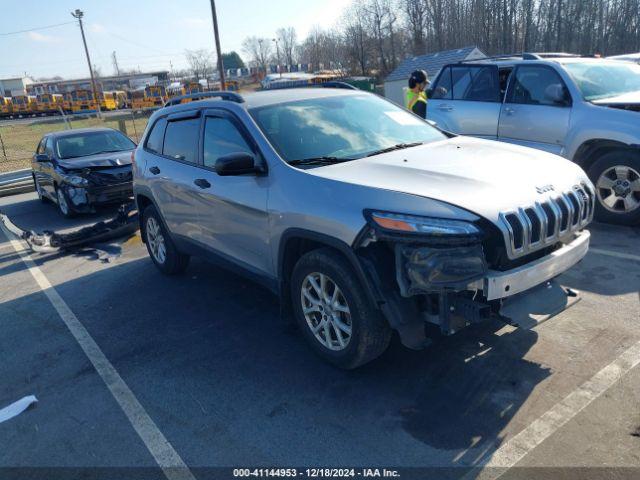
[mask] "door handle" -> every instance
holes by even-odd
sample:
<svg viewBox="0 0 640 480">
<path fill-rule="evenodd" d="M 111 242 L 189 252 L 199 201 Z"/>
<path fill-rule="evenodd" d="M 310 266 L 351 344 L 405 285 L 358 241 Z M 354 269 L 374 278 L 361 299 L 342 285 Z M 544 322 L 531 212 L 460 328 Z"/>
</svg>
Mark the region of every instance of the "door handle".
<svg viewBox="0 0 640 480">
<path fill-rule="evenodd" d="M 157 166 L 151 166 L 149 170 L 152 174 L 156 175 L 160 174 L 161 171 L 160 170 Z"/>
<path fill-rule="evenodd" d="M 199 178 L 201 179 L 198 179 L 194 180 L 194 184 L 200 188 L 202 189 L 206 189 L 211 187 L 211 184 L 205 179 Z"/>
<path fill-rule="evenodd" d="M 515 109 L 514 109 L 510 107 L 505 107 L 504 112 L 508 115 L 513 115 L 515 113 Z"/>
<path fill-rule="evenodd" d="M 446 111 L 451 111 L 453 110 L 453 106 L 446 104 L 441 104 L 437 107 L 439 110 Z"/>
</svg>

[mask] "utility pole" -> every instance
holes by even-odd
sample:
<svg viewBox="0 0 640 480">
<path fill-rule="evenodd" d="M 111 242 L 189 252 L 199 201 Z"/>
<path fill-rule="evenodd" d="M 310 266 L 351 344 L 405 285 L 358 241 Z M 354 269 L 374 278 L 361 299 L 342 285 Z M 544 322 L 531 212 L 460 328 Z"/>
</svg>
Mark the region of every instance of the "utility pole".
<svg viewBox="0 0 640 480">
<path fill-rule="evenodd" d="M 99 118 L 101 117 L 100 106 L 100 102 L 99 104 L 93 69 L 88 49 L 84 32 L 82 19 L 85 13 L 79 9 L 77 9 L 70 14 L 78 20 L 86 56 L 89 68 L 91 80 L 93 97 L 97 108 L 97 114 Z"/>
<path fill-rule="evenodd" d="M 280 62 L 280 55 L 278 39 L 277 38 L 273 38 L 272 41 L 275 42 L 277 55 L 277 64 L 278 62 L 277 68 L 279 73 L 279 77 L 282 78 L 282 74 Z"/>
<path fill-rule="evenodd" d="M 226 90 L 223 59 L 220 44 L 217 17 L 215 4 L 215 0 L 210 0 L 212 14 L 214 33 L 216 47 L 218 68 L 220 79 L 221 90 Z"/>
<path fill-rule="evenodd" d="M 112 61 L 114 69 L 115 74 L 119 76 L 120 75 L 120 71 L 119 66 L 117 60 L 116 51 L 113 51 L 112 54 Z"/>
</svg>

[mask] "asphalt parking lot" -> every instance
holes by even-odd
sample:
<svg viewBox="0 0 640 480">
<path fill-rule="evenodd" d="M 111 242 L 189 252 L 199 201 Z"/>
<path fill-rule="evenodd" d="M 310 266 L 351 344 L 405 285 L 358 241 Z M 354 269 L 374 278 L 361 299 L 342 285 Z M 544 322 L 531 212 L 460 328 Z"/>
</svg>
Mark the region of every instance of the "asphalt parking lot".
<svg viewBox="0 0 640 480">
<path fill-rule="evenodd" d="M 640 478 L 640 229 L 594 224 L 590 253 L 578 266 L 560 277 L 560 283 L 581 292 L 582 300 L 568 310 L 529 331 L 494 322 L 473 326 L 420 352 L 407 351 L 396 341 L 382 357 L 356 371 L 340 371 L 317 359 L 291 324 L 280 318 L 277 299 L 262 288 L 196 258 L 182 277 L 165 277 L 156 270 L 137 236 L 115 244 L 119 254 L 106 263 L 86 254 L 20 254 L 21 245 L 0 229 L 0 408 L 32 393 L 39 399 L 37 406 L 0 425 L 0 476 L 26 472 L 10 468 L 41 466 L 50 478 L 74 468 L 101 469 L 109 477 L 225 478 L 233 473 L 230 467 L 409 467 L 401 478 L 532 478 L 533 471 L 547 478 Z M 72 224 L 58 216 L 52 205 L 39 203 L 32 193 L 0 199 L 0 209 L 25 229 L 60 229 L 93 222 L 95 218 L 81 217 Z M 150 470 L 129 471 L 132 466 Z"/>
</svg>

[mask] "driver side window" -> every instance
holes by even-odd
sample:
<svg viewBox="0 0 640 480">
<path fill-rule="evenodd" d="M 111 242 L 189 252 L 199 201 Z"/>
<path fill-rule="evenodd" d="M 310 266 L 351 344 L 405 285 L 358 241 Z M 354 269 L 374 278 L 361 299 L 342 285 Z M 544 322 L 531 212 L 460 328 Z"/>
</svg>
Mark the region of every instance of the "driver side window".
<svg viewBox="0 0 640 480">
<path fill-rule="evenodd" d="M 561 107 L 570 104 L 570 96 L 561 78 L 555 71 L 548 67 L 536 65 L 518 67 L 514 75 L 507 102 L 517 104 L 551 106 Z"/>
<path fill-rule="evenodd" d="M 233 153 L 253 153 L 253 151 L 241 133 L 230 119 L 222 117 L 207 117 L 206 120 L 204 134 L 204 166 L 213 168 L 218 158 Z"/>
</svg>

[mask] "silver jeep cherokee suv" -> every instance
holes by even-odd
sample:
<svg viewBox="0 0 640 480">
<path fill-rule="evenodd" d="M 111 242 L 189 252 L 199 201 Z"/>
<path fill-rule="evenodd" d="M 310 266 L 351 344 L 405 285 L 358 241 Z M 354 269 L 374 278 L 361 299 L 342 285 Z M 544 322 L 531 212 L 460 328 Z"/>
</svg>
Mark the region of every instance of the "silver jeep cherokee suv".
<svg viewBox="0 0 640 480">
<path fill-rule="evenodd" d="M 597 202 L 595 212 L 596 219 L 607 222 L 633 225 L 640 224 L 640 65 L 634 63 L 553 53 L 525 54 L 518 56 L 506 56 L 448 65 L 441 70 L 431 89 L 427 116 L 441 128 L 459 134 L 470 135 L 533 147 L 560 155 L 573 161 L 585 170 L 596 187 Z"/>
<path fill-rule="evenodd" d="M 185 270 L 191 255 L 200 255 L 247 274 L 279 294 L 283 307 L 290 308 L 306 339 L 323 358 L 343 368 L 353 368 L 375 358 L 386 349 L 394 328 L 406 346 L 419 349 L 429 343 L 427 332 L 432 328 L 448 334 L 489 317 L 536 313 L 552 314 L 565 309 L 573 292 L 563 290 L 556 304 L 550 305 L 551 279 L 577 263 L 588 252 L 589 232 L 584 229 L 594 214 L 595 189 L 583 171 L 571 162 L 537 150 L 448 134 L 376 95 L 351 90 L 311 88 L 260 92 L 242 96 L 227 91 L 192 95 L 192 102 L 166 106 L 152 115 L 134 158 L 134 192 L 141 215 L 141 233 L 154 264 L 167 275 Z"/>
</svg>

